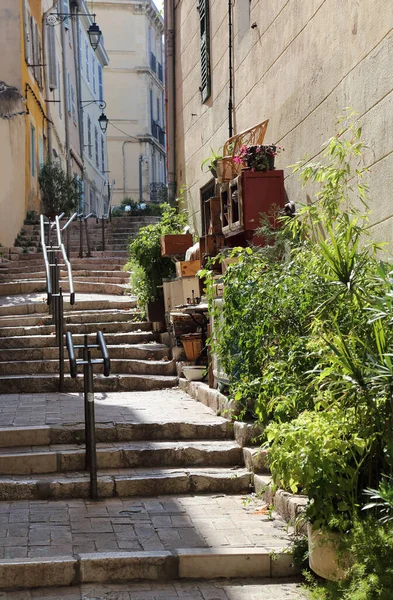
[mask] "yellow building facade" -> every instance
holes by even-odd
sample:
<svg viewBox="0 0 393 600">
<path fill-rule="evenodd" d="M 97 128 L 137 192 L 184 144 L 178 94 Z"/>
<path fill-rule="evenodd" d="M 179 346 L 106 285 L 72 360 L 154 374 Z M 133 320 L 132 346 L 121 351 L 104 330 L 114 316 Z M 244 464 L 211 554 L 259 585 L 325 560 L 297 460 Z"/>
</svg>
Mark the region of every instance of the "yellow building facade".
<svg viewBox="0 0 393 600">
<path fill-rule="evenodd" d="M 25 198 L 25 211 L 32 210 L 39 212 L 40 205 L 38 180 L 39 170 L 45 159 L 46 153 L 47 123 L 44 92 L 43 43 L 42 0 L 20 0 L 21 16 L 21 40 L 23 46 L 21 56 L 22 90 L 26 100 L 26 112 L 25 179 L 26 183 Z"/>
</svg>

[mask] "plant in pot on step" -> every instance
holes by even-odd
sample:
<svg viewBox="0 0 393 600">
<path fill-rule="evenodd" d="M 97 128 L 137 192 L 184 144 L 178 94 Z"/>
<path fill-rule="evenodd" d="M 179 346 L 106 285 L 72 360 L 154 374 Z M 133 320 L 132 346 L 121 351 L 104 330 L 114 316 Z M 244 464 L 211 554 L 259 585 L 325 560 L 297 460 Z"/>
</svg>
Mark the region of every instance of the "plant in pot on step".
<svg viewBox="0 0 393 600">
<path fill-rule="evenodd" d="M 162 204 L 162 217 L 159 223 L 141 228 L 134 240 L 130 243 L 129 250 L 130 262 L 124 267 L 131 272 L 130 282 L 133 293 L 137 296 L 139 306 L 146 312 L 150 321 L 164 322 L 164 306 L 162 286 L 162 280 L 171 277 L 175 272 L 175 266 L 171 259 L 162 257 L 160 240 L 162 235 L 176 234 L 182 232 L 187 223 L 186 213 L 177 211 L 178 209 L 167 204 Z"/>
<path fill-rule="evenodd" d="M 75 178 L 67 175 L 58 161 L 48 161 L 41 166 L 38 178 L 40 189 L 43 214 L 52 219 L 63 212 L 68 215 L 80 205 L 81 195 L 81 182 Z"/>
<path fill-rule="evenodd" d="M 201 171 L 206 165 L 215 179 L 221 176 L 220 171 L 220 162 L 223 157 L 221 153 L 223 147 L 221 147 L 215 152 L 211 147 L 211 155 L 204 160 L 201 164 Z"/>
</svg>

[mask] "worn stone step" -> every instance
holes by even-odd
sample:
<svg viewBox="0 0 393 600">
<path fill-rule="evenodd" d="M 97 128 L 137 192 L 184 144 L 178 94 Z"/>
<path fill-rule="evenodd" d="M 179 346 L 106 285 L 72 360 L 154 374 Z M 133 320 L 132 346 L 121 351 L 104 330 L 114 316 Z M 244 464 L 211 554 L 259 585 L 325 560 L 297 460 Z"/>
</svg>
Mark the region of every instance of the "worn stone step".
<svg viewBox="0 0 393 600">
<path fill-rule="evenodd" d="M 94 376 L 94 391 L 100 392 L 143 391 L 172 388 L 178 386 L 178 378 L 174 376 L 154 375 L 136 375 L 120 374 L 107 377 L 98 374 Z M 35 393 L 56 392 L 59 388 L 59 379 L 58 375 L 46 374 L 35 374 L 31 375 L 4 375 L 0 376 L 0 393 L 4 394 L 23 393 Z M 66 373 L 64 384 L 64 392 L 83 392 L 83 377 L 80 376 L 76 379 L 72 379 Z"/>
<path fill-rule="evenodd" d="M 46 279 L 38 279 L 36 280 L 32 280 L 4 282 L 0 282 L 0 296 L 10 295 L 25 294 L 36 292 L 46 292 Z M 126 286 L 122 284 L 92 282 L 74 281 L 74 291 L 82 293 L 98 293 L 119 295 L 124 294 Z M 59 283 L 65 293 L 69 291 L 69 286 L 68 281 L 63 280 Z"/>
<path fill-rule="evenodd" d="M 141 312 L 135 309 L 126 310 L 122 309 L 118 310 L 114 309 L 112 310 L 107 309 L 90 311 L 81 311 L 75 310 L 71 312 L 66 310 L 64 313 L 64 322 L 73 324 L 82 322 L 87 323 L 110 322 L 114 321 L 119 322 L 142 322 Z M 11 315 L 5 316 L 0 316 L 0 327 L 27 326 L 49 325 L 52 324 L 52 315 L 42 313 L 38 313 L 30 316 L 20 315 L 15 316 Z"/>
<path fill-rule="evenodd" d="M 130 276 L 130 274 L 124 271 L 109 271 L 101 270 L 103 271 L 80 270 L 73 269 L 72 272 L 74 281 L 82 280 L 84 282 L 89 282 L 90 280 L 102 283 L 128 283 Z M 5 274 L 0 273 L 0 282 L 13 282 L 17 281 L 21 283 L 36 280 L 40 280 L 45 279 L 45 272 L 42 270 L 35 272 L 18 273 L 16 276 L 15 273 Z M 61 271 L 60 275 L 63 279 L 67 277 L 67 273 L 65 271 Z"/>
<path fill-rule="evenodd" d="M 240 495 L 219 496 L 210 494 L 191 498 L 177 495 L 139 498 L 109 498 L 96 503 L 86 500 L 19 501 L 9 506 L 5 503 L 0 504 L 5 536 L 0 539 L 0 580 L 2 589 L 31 588 L 42 586 L 117 582 L 116 592 L 99 594 L 96 585 L 86 592 L 86 598 L 140 599 L 151 600 L 161 598 L 189 598 L 183 583 L 173 588 L 176 579 L 260 577 L 276 578 L 294 576 L 299 571 L 292 566 L 292 557 L 288 548 L 291 539 L 285 523 L 275 512 L 269 517 L 259 512 L 265 505 L 251 496 L 246 496 L 247 506 Z M 149 584 L 141 584 L 134 594 L 123 594 L 120 583 L 135 580 L 170 580 L 172 585 L 153 593 Z M 53 597 L 48 590 L 38 590 L 27 596 L 28 590 L 19 593 L 17 600 L 35 598 L 65 598 L 58 588 Z M 203 597 L 212 600 L 228 596 L 210 584 L 210 589 Z M 271 588 L 271 596 L 251 596 L 256 598 L 283 599 Z M 65 597 L 73 599 L 73 587 L 68 587 Z M 26 547 L 11 544 L 18 540 L 26 539 Z M 196 591 L 195 581 L 191 598 L 202 598 Z M 289 593 L 286 587 L 286 598 L 300 597 Z M 233 598 L 251 598 L 236 593 Z"/>
<path fill-rule="evenodd" d="M 66 321 L 65 326 L 65 332 L 69 331 L 73 334 L 86 334 L 95 333 L 99 330 L 104 333 L 129 332 L 142 332 L 151 330 L 151 323 L 146 322 L 110 321 L 100 322 L 98 319 L 97 322 L 85 323 L 70 323 Z M 33 326 L 22 326 L 18 327 L 14 326 L 4 326 L 0 328 L 0 338 L 31 335 L 34 336 L 42 336 L 54 334 L 55 330 L 55 325 L 35 325 Z"/>
<path fill-rule="evenodd" d="M 172 494 L 194 494 L 215 493 L 238 494 L 250 491 L 252 487 L 252 474 L 244 468 L 231 467 L 203 468 L 190 467 L 186 469 L 178 468 L 174 469 L 157 467 L 149 469 L 145 468 L 115 470 L 107 469 L 98 471 L 98 494 L 100 498 L 140 496 L 152 496 Z M 70 472 L 63 475 L 49 474 L 35 475 L 30 477 L 18 476 L 0 476 L 0 500 L 5 501 L 47 499 L 88 498 L 90 493 L 90 476 L 84 472 Z"/>
<path fill-rule="evenodd" d="M 96 298 L 82 299 L 77 296 L 75 305 L 69 305 L 69 296 L 64 297 L 64 311 L 98 310 L 115 308 L 124 310 L 135 308 L 137 304 L 136 298 L 131 296 L 117 297 L 115 301 L 98 297 Z M 22 314 L 28 315 L 33 314 L 49 313 L 49 309 L 46 303 L 46 294 L 39 294 L 40 301 L 26 302 L 25 295 L 19 295 L 11 296 L 9 304 L 0 305 L 0 316 Z"/>
<path fill-rule="evenodd" d="M 54 335 L 29 335 L 25 336 L 17 336 L 0 338 L 1 342 L 1 348 L 4 349 L 29 348 L 46 347 L 52 347 L 56 346 L 55 337 Z M 144 331 L 142 332 L 114 333 L 107 333 L 105 336 L 106 345 L 135 344 L 141 344 L 156 341 L 158 335 L 150 331 Z M 75 345 L 83 343 L 83 334 L 75 334 L 73 337 L 73 341 Z"/>
<path fill-rule="evenodd" d="M 107 345 L 109 355 L 111 359 L 127 359 L 150 360 L 158 360 L 170 356 L 170 349 L 164 345 L 153 342 L 150 344 L 121 345 Z M 58 347 L 52 347 L 34 348 L 0 349 L 0 361 L 22 361 L 20 360 L 31 361 L 58 360 Z M 92 358 L 99 358 L 99 350 L 92 349 Z"/>
<path fill-rule="evenodd" d="M 188 440 L 198 441 L 205 440 L 211 440 L 215 441 L 233 439 L 233 424 L 219 416 L 209 421 L 201 420 L 186 421 L 160 420 L 142 422 L 112 423 L 96 423 L 96 438 L 98 443 L 149 441 L 155 440 L 159 441 Z M 43 446 L 65 444 L 80 444 L 85 442 L 85 427 L 83 423 L 78 424 L 54 425 L 0 428 L 0 448 L 5 447 L 12 448 L 29 446 L 33 451 L 36 446 Z M 83 406 L 83 398 L 81 398 L 81 406 Z"/>
<path fill-rule="evenodd" d="M 235 441 L 211 441 L 207 442 L 193 441 L 186 442 L 168 441 L 166 442 L 145 442 L 97 444 L 97 465 L 99 469 L 145 468 L 162 466 L 169 467 L 219 467 L 239 465 L 243 465 L 242 449 Z M 22 475 L 39 474 L 85 470 L 86 453 L 84 445 L 53 445 L 51 446 L 41 446 L 36 449 L 31 447 L 11 448 L 2 448 L 0 454 L 0 475 Z"/>
<path fill-rule="evenodd" d="M 146 360 L 124 359 L 115 359 L 111 357 L 111 375 L 117 375 L 133 374 L 136 375 L 157 375 L 167 376 L 176 374 L 176 365 L 175 361 L 165 360 Z M 0 376 L 30 376 L 34 374 L 44 374 L 51 375 L 59 373 L 59 365 L 58 360 L 48 359 L 44 361 L 40 360 L 27 360 L 0 362 Z M 94 372 L 98 374 L 103 372 L 103 365 L 98 364 L 94 366 Z M 69 363 L 67 359 L 67 353 L 65 350 L 65 374 L 69 373 Z"/>
<path fill-rule="evenodd" d="M 72 260 L 72 268 L 73 272 L 79 269 L 100 270 L 101 265 L 105 271 L 113 271 L 117 272 L 122 270 L 126 262 L 123 258 L 113 258 L 108 257 L 104 260 L 101 258 L 90 258 L 76 258 Z M 34 271 L 38 271 L 43 272 L 44 262 L 42 256 L 40 256 L 34 261 L 25 262 L 22 260 L 9 263 L 4 263 L 0 264 L 0 274 L 27 273 Z"/>
</svg>

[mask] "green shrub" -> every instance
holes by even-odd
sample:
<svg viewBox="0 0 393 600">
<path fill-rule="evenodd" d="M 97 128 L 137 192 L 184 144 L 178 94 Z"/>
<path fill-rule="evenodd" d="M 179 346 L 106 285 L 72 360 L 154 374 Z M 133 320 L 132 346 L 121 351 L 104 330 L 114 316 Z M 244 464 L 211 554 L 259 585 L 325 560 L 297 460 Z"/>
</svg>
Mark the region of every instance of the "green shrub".
<svg viewBox="0 0 393 600">
<path fill-rule="evenodd" d="M 130 283 L 137 297 L 139 305 L 144 308 L 147 303 L 158 298 L 163 278 L 167 278 L 174 274 L 175 270 L 174 264 L 170 258 L 161 257 L 160 239 L 162 235 L 179 233 L 183 230 L 187 222 L 186 213 L 180 213 L 174 208 L 167 204 L 162 204 L 162 218 L 159 223 L 142 228 L 129 246 L 130 260 L 126 268 L 132 272 Z"/>
<path fill-rule="evenodd" d="M 51 216 L 63 212 L 68 215 L 79 207 L 81 198 L 81 184 L 74 178 L 67 175 L 58 161 L 48 161 L 42 165 L 38 178 L 41 193 L 41 197 L 44 213 Z"/>
</svg>

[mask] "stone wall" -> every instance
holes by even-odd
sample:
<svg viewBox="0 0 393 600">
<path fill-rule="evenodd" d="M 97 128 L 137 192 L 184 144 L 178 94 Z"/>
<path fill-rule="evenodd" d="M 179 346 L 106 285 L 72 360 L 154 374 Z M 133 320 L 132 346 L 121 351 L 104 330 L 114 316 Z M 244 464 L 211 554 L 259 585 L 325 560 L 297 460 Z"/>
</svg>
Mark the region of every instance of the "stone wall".
<svg viewBox="0 0 393 600">
<path fill-rule="evenodd" d="M 309 0 L 303 3 L 292 0 L 278 0 L 270 3 L 263 0 L 235 0 L 233 9 L 234 31 L 234 128 L 237 133 L 265 119 L 270 120 L 265 141 L 283 145 L 286 151 L 278 158 L 277 166 L 285 169 L 287 196 L 293 201 L 305 200 L 305 192 L 287 166 L 308 155 L 312 160 L 320 157 L 322 144 L 335 132 L 336 119 L 348 105 L 358 112 L 364 138 L 372 149 L 364 156 L 371 169 L 369 177 L 373 231 L 376 239 L 393 242 L 393 209 L 390 197 L 393 186 L 393 123 L 391 119 L 393 100 L 393 78 L 391 72 L 393 52 L 393 12 L 388 11 L 384 0 L 344 2 L 337 0 Z M 224 143 L 228 136 L 228 3 L 220 0 L 210 0 L 210 15 L 212 95 L 205 103 L 201 103 L 199 15 L 194 0 L 176 1 L 176 72 L 177 184 L 188 186 L 188 199 L 196 228 L 200 231 L 200 188 L 209 181 L 210 175 L 201 172 L 200 165 L 203 159 Z"/>
</svg>

